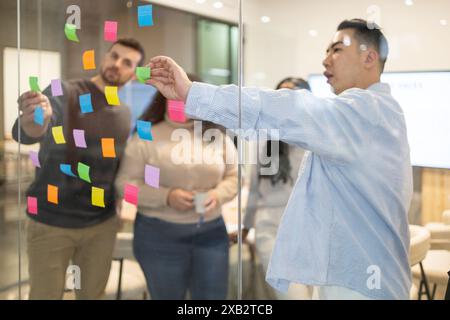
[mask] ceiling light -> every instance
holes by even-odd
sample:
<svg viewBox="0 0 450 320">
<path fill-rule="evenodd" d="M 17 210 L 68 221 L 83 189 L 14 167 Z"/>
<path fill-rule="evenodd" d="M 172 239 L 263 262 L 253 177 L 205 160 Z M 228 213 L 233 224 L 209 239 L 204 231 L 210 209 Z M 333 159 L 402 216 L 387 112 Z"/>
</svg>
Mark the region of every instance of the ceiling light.
<svg viewBox="0 0 450 320">
<path fill-rule="evenodd" d="M 261 16 L 261 17 L 260 19 L 262 23 L 269 23 L 271 20 L 271 18 L 267 16 Z"/>
<path fill-rule="evenodd" d="M 308 32 L 311 37 L 317 37 L 318 33 L 317 30 L 311 29 L 313 30 L 309 30 L 309 32 Z"/>
<path fill-rule="evenodd" d="M 440 23 L 442 26 L 446 26 L 448 23 L 446 19 L 442 19 L 441 18 Z"/>
<path fill-rule="evenodd" d="M 405 0 L 404 4 L 405 2 L 405 5 L 410 6 L 412 6 L 414 4 L 413 1 L 414 0 Z"/>
<path fill-rule="evenodd" d="M 223 3 L 219 1 L 213 3 L 213 7 L 219 9 L 223 7 Z"/>
<path fill-rule="evenodd" d="M 206 0 L 196 0 L 197 3 L 202 4 L 206 2 Z"/>
</svg>

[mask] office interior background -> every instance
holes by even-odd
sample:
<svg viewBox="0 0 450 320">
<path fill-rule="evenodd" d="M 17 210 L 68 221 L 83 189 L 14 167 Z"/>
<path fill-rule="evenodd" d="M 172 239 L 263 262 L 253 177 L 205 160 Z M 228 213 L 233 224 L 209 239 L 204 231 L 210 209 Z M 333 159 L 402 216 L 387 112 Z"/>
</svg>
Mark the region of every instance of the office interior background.
<svg viewBox="0 0 450 320">
<path fill-rule="evenodd" d="M 83 51 L 94 48 L 100 58 L 111 45 L 103 39 L 103 22 L 110 19 L 119 22 L 118 37 L 134 37 L 145 46 L 146 60 L 157 55 L 170 56 L 188 72 L 199 76 L 203 81 L 218 85 L 236 83 L 241 75 L 243 85 L 274 88 L 281 79 L 290 76 L 301 77 L 309 81 L 312 91 L 319 96 L 330 96 L 331 92 L 322 74 L 325 51 L 340 22 L 345 19 L 357 18 L 374 19 L 382 28 L 389 42 L 390 50 L 383 79 L 390 84 L 405 113 L 413 166 L 414 194 L 409 213 L 409 222 L 421 236 L 426 229 L 425 250 L 420 261 L 413 262 L 414 285 L 410 293 L 413 299 L 442 299 L 448 278 L 450 241 L 450 203 L 450 128 L 448 121 L 450 114 L 450 0 L 344 0 L 340 1 L 318 0 L 242 0 L 242 22 L 239 23 L 239 0 L 162 0 L 148 1 L 126 0 L 1 0 L 0 5 L 0 72 L 2 76 L 0 93 L 0 299 L 26 299 L 29 285 L 26 248 L 25 211 L 27 205 L 25 191 L 33 180 L 35 169 L 28 152 L 39 150 L 39 145 L 20 145 L 12 139 L 11 130 L 17 115 L 17 97 L 28 89 L 28 76 L 38 76 L 41 87 L 46 87 L 52 79 L 90 78 L 96 72 L 83 70 L 81 60 Z M 125 205 L 125 223 L 118 236 L 111 272 L 104 299 L 149 299 L 145 280 L 132 252 L 131 243 L 135 210 L 132 205 Z M 251 232 L 242 247 L 242 256 L 238 255 L 238 244 L 230 245 L 228 299 L 238 298 L 238 288 L 242 284 L 242 299 L 275 299 L 276 295 L 265 282 Z M 130 107 L 133 124 L 150 103 L 156 91 L 153 87 L 133 81 L 120 91 L 120 98 Z M 242 205 L 238 207 L 238 197 L 224 205 L 223 214 L 229 233 L 237 229 L 239 209 L 244 215 L 249 183 L 248 166 L 243 166 L 243 177 L 240 187 Z M 73 12 L 67 9 L 74 4 L 80 8 L 81 28 L 77 31 L 80 43 L 69 42 L 64 35 L 64 24 Z M 146 28 L 137 26 L 137 5 L 153 4 L 154 26 Z M 433 296 L 424 293 L 423 275 L 419 266 L 424 267 Z M 67 287 L 64 299 L 74 299 L 73 290 Z M 238 277 L 238 266 L 241 262 L 243 267 L 242 278 Z M 250 146 L 246 143 L 242 152 L 247 153 Z M 413 249 L 414 230 L 411 235 Z"/>
</svg>

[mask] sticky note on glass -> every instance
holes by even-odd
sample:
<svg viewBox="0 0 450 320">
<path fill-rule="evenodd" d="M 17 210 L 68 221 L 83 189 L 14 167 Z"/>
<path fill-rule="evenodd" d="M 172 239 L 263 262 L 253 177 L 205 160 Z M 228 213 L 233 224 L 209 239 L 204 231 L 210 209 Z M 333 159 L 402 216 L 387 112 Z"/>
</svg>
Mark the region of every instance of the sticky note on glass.
<svg viewBox="0 0 450 320">
<path fill-rule="evenodd" d="M 185 105 L 183 101 L 172 100 L 168 100 L 168 113 L 169 119 L 170 119 L 175 122 L 179 122 L 182 123 L 186 122 L 186 118 L 184 110 L 185 109 Z"/>
<path fill-rule="evenodd" d="M 62 144 L 66 143 L 63 132 L 63 128 L 62 126 L 52 127 L 52 133 L 54 140 L 56 144 Z"/>
<path fill-rule="evenodd" d="M 72 173 L 71 166 L 70 164 L 60 164 L 60 170 L 65 174 L 72 177 L 77 177 L 76 175 Z"/>
<path fill-rule="evenodd" d="M 37 106 L 34 111 L 34 122 L 42 126 L 44 125 L 44 112 L 41 106 Z"/>
<path fill-rule="evenodd" d="M 95 187 L 92 187 L 91 192 L 91 199 L 92 203 L 94 206 L 103 207 L 103 208 L 105 207 L 104 198 L 104 189 Z"/>
<path fill-rule="evenodd" d="M 103 138 L 101 139 L 102 151 L 103 157 L 108 158 L 115 158 L 116 156 L 114 142 L 114 138 Z"/>
<path fill-rule="evenodd" d="M 81 179 L 87 182 L 91 183 L 90 174 L 89 175 L 90 169 L 90 167 L 80 162 L 78 162 L 78 168 L 77 166 L 78 175 Z"/>
<path fill-rule="evenodd" d="M 116 21 L 105 21 L 104 26 L 104 40 L 107 41 L 114 42 L 117 40 L 117 36 L 118 22 Z"/>
<path fill-rule="evenodd" d="M 35 167 L 39 167 L 39 168 L 41 167 L 38 155 L 38 152 L 32 151 L 30 151 L 29 154 L 30 159 Z"/>
<path fill-rule="evenodd" d="M 52 96 L 62 96 L 63 94 L 61 82 L 59 79 L 55 79 L 51 80 L 51 86 Z"/>
<path fill-rule="evenodd" d="M 48 184 L 47 193 L 47 198 L 48 202 L 56 204 L 58 204 L 58 187 L 50 184 Z"/>
<path fill-rule="evenodd" d="M 147 121 L 139 120 L 137 120 L 137 129 L 138 135 L 141 139 L 146 140 L 153 140 L 151 132 L 151 122 Z"/>
<path fill-rule="evenodd" d="M 93 112 L 93 109 L 91 99 L 91 94 L 85 94 L 79 96 L 79 100 L 80 108 L 82 113 L 88 113 Z"/>
<path fill-rule="evenodd" d="M 124 188 L 124 200 L 129 203 L 136 205 L 137 205 L 138 201 L 138 193 L 139 191 L 137 186 L 129 184 L 126 184 Z"/>
<path fill-rule="evenodd" d="M 87 148 L 87 147 L 85 139 L 85 131 L 83 130 L 78 129 L 74 129 L 73 132 L 74 141 L 76 146 L 80 148 Z"/>
<path fill-rule="evenodd" d="M 31 214 L 36 215 L 38 214 L 38 210 L 37 199 L 36 197 L 32 197 L 28 196 L 27 199 L 27 205 L 28 213 Z"/>
<path fill-rule="evenodd" d="M 149 80 L 151 75 L 151 71 L 150 67 L 137 67 L 136 70 L 136 77 L 139 82 L 144 83 L 148 80 Z"/>
<path fill-rule="evenodd" d="M 95 62 L 95 51 L 93 50 L 88 50 L 83 53 L 83 66 L 84 70 L 91 70 L 96 69 Z"/>
<path fill-rule="evenodd" d="M 118 94 L 118 87 L 116 86 L 105 86 L 105 94 L 107 101 L 109 105 L 116 105 L 116 106 L 120 105 L 120 102 Z"/>
<path fill-rule="evenodd" d="M 79 42 L 78 35 L 77 37 L 76 30 L 76 25 L 72 24 L 65 24 L 65 26 L 64 31 L 67 39 L 71 41 L 78 42 Z"/>
<path fill-rule="evenodd" d="M 155 188 L 159 188 L 160 169 L 152 166 L 150 165 L 146 165 L 145 168 L 145 182 L 146 184 Z"/>
<path fill-rule="evenodd" d="M 139 27 L 150 26 L 154 25 L 153 24 L 153 18 L 152 9 L 152 5 L 141 5 L 143 6 L 138 6 L 138 23 Z"/>
<path fill-rule="evenodd" d="M 33 92 L 39 92 L 41 91 L 38 84 L 38 77 L 34 76 L 30 76 L 29 78 L 29 82 L 30 90 Z"/>
</svg>

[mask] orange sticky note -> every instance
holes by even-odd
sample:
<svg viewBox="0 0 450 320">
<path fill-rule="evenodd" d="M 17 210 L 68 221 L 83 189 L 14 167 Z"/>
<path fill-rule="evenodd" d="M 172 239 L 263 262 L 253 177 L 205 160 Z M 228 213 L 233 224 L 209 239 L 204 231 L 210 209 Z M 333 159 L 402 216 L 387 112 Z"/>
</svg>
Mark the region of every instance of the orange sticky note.
<svg viewBox="0 0 450 320">
<path fill-rule="evenodd" d="M 95 62 L 95 51 L 93 50 L 88 50 L 83 53 L 83 66 L 84 70 L 89 70 L 96 69 Z"/>
<path fill-rule="evenodd" d="M 101 140 L 103 157 L 108 158 L 115 158 L 116 156 L 115 149 L 114 138 L 102 138 Z"/>
<path fill-rule="evenodd" d="M 55 203 L 53 204 L 58 204 L 58 187 L 50 184 L 48 184 L 47 193 L 47 198 L 48 202 Z"/>
</svg>

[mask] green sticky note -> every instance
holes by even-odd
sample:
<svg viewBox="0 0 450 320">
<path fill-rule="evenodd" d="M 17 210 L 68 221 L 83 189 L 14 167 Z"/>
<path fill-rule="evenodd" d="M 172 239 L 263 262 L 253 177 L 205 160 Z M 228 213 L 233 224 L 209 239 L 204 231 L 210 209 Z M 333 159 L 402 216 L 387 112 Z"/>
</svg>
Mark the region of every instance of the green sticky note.
<svg viewBox="0 0 450 320">
<path fill-rule="evenodd" d="M 78 169 L 77 167 L 79 177 L 83 180 L 87 182 L 91 183 L 90 177 L 89 174 L 90 168 L 89 166 L 84 164 L 80 162 L 78 162 Z"/>
<path fill-rule="evenodd" d="M 29 79 L 29 83 L 31 90 L 31 91 L 35 92 L 39 92 L 41 91 L 38 84 L 38 77 L 34 76 L 30 76 Z"/>
<path fill-rule="evenodd" d="M 150 67 L 137 67 L 136 70 L 136 76 L 138 81 L 142 83 L 145 83 L 145 81 L 150 79 L 151 71 Z"/>
<path fill-rule="evenodd" d="M 65 24 L 65 28 L 64 31 L 66 36 L 68 40 L 76 42 L 79 42 L 79 40 L 76 33 L 76 25 L 70 24 Z"/>
</svg>

